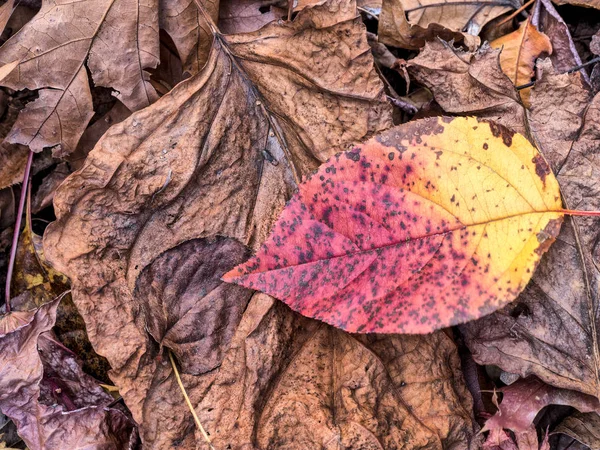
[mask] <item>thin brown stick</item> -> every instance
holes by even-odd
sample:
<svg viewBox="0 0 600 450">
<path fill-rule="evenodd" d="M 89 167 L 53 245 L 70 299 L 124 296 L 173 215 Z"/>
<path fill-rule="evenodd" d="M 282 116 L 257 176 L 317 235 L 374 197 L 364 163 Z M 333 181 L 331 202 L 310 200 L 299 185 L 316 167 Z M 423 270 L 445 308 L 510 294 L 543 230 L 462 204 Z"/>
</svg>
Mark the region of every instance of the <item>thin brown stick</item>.
<svg viewBox="0 0 600 450">
<path fill-rule="evenodd" d="M 499 23 L 498 22 L 497 26 L 500 26 L 507 22 L 515 17 L 532 4 L 533 4 L 535 0 L 530 0 L 527 2 L 509 16 Z"/>
<path fill-rule="evenodd" d="M 207 433 L 203 427 L 188 396 L 186 391 L 181 380 L 177 367 L 171 352 L 168 351 L 170 361 L 178 384 L 183 395 L 187 405 L 193 416 L 195 422 L 198 428 L 201 432 L 204 438 L 208 444 L 211 450 L 215 450 Z"/>
<path fill-rule="evenodd" d="M 10 291 L 12 276 L 14 268 L 22 218 L 28 187 L 34 153 L 30 149 L 28 158 L 24 172 L 18 209 L 16 217 L 9 262 L 7 270 L 5 289 L 5 306 L 6 312 L 11 312 L 10 303 Z"/>
</svg>

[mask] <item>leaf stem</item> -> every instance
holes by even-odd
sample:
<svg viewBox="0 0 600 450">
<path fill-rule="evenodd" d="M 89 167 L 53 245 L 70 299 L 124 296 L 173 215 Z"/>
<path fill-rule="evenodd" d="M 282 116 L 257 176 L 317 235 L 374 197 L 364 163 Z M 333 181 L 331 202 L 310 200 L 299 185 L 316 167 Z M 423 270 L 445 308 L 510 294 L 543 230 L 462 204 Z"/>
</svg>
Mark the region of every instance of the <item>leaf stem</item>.
<svg viewBox="0 0 600 450">
<path fill-rule="evenodd" d="M 201 432 L 204 438 L 208 444 L 211 450 L 215 450 L 213 446 L 207 433 L 203 427 L 187 394 L 182 382 L 171 351 L 168 351 L 170 361 L 179 386 L 186 402 L 186 403 L 192 414 L 195 422 L 198 428 Z"/>
<path fill-rule="evenodd" d="M 600 216 L 600 211 L 584 211 L 576 210 L 564 209 L 558 212 L 573 216 Z"/>
<path fill-rule="evenodd" d="M 10 293 L 11 281 L 14 268 L 22 218 L 26 198 L 28 189 L 29 180 L 34 153 L 30 149 L 28 158 L 24 172 L 18 209 L 15 221 L 15 225 L 12 242 L 9 262 L 7 270 L 5 289 L 5 306 L 6 312 L 11 312 L 10 303 Z"/>
</svg>

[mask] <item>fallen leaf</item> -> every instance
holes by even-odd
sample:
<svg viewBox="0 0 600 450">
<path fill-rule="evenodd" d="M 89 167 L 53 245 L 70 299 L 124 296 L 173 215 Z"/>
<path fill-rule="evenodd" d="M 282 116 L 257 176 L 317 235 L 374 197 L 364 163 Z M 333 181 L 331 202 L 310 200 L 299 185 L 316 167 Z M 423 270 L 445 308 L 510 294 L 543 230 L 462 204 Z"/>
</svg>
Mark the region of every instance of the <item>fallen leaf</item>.
<svg viewBox="0 0 600 450">
<path fill-rule="evenodd" d="M 511 81 L 502 71 L 499 64 L 499 51 L 490 48 L 488 44 L 484 44 L 477 52 L 467 52 L 454 48 L 451 44 L 439 40 L 431 42 L 427 42 L 425 48 L 418 56 L 407 63 L 409 74 L 432 91 L 435 99 L 446 112 L 454 114 L 470 114 L 482 119 L 488 119 L 499 123 L 519 133 L 527 135 L 524 109 L 520 102 L 520 98 Z"/>
<path fill-rule="evenodd" d="M 197 410 L 201 421 L 211 436 L 215 448 L 275 448 L 298 449 L 329 448 L 370 449 L 476 449 L 480 443 L 472 416 L 472 401 L 464 384 L 455 345 L 446 334 L 439 332 L 426 336 L 374 335 L 354 336 L 291 312 L 285 305 L 263 294 L 257 294 L 250 302 L 219 373 Z"/>
<path fill-rule="evenodd" d="M 500 64 L 503 71 L 510 79 L 516 87 L 529 83 L 533 77 L 535 62 L 537 58 L 544 54 L 552 54 L 552 46 L 548 37 L 544 34 L 539 32 L 529 19 L 520 24 L 519 28 L 512 33 L 506 35 L 490 43 L 491 47 L 497 49 L 501 50 L 500 57 Z M 529 89 L 519 91 L 525 105 L 529 107 Z"/>
<path fill-rule="evenodd" d="M 558 434 L 560 433 L 569 436 L 593 450 L 600 449 L 600 417 L 597 412 L 592 412 L 584 413 L 576 411 L 575 413 L 565 419 L 561 423 L 553 432 L 553 434 Z"/>
<path fill-rule="evenodd" d="M 254 33 L 226 36 L 217 32 L 210 58 L 200 73 L 184 81 L 148 108 L 111 127 L 88 157 L 83 167 L 63 183 L 54 198 L 57 220 L 45 231 L 44 248 L 53 264 L 72 280 L 73 298 L 87 323 L 90 339 L 99 353 L 107 357 L 113 369 L 111 377 L 139 425 L 145 445 L 167 448 L 188 438 L 195 428 L 166 359 L 156 357 L 162 349 L 147 331 L 141 305 L 148 300 L 133 293 L 139 275 L 160 255 L 190 240 L 220 236 L 233 238 L 254 249 L 261 243 L 298 182 L 332 154 L 390 125 L 390 107 L 385 103 L 382 86 L 375 71 L 363 27 L 352 1 L 337 0 L 301 10 L 293 22 L 274 22 Z M 189 381 L 189 374 L 182 373 L 183 383 L 200 383 L 194 402 L 211 381 Z M 215 324 L 203 321 L 195 326 L 206 331 L 207 343 Z M 188 279 L 173 279 L 173 289 L 184 289 Z M 199 303 L 204 295 L 200 290 L 188 300 Z M 230 313 L 214 310 L 215 315 Z"/>
<path fill-rule="evenodd" d="M 582 412 L 600 411 L 600 402 L 596 397 L 573 391 L 557 388 L 544 383 L 535 377 L 531 377 L 517 381 L 512 385 L 499 389 L 503 394 L 502 400 L 498 407 L 498 412 L 488 419 L 481 432 L 498 429 L 506 429 L 515 432 L 517 436 L 521 433 L 530 431 L 535 418 L 541 409 L 549 405 L 567 405 L 575 408 Z M 537 434 L 534 441 L 537 449 Z M 518 448 L 526 448 L 523 444 Z"/>
<path fill-rule="evenodd" d="M 270 22 L 283 18 L 287 16 L 287 9 L 277 7 L 272 0 L 221 0 L 219 11 L 219 19 L 218 24 L 221 31 L 227 34 L 254 32 Z"/>
<path fill-rule="evenodd" d="M 552 44 L 553 51 L 549 57 L 558 73 L 562 73 L 566 72 L 574 67 L 581 65 L 582 61 L 574 43 L 567 25 L 553 5 L 551 0 L 541 0 L 535 3 L 531 20 L 538 30 L 548 36 Z M 585 69 L 581 69 L 579 72 L 585 81 L 589 84 L 590 80 Z"/>
<path fill-rule="evenodd" d="M 394 0 L 399 2 L 408 17 L 408 21 L 413 25 L 418 25 L 425 28 L 434 23 L 454 31 L 463 31 L 471 35 L 478 35 L 482 27 L 488 22 L 502 14 L 521 6 L 519 2 L 507 0 L 479 0 L 466 2 L 458 0 Z"/>
<path fill-rule="evenodd" d="M 93 114 L 92 100 L 87 72 L 88 68 L 95 85 L 114 88 L 117 96 L 130 110 L 137 110 L 153 102 L 158 97 L 150 83 L 147 70 L 159 64 L 158 37 L 158 8 L 151 0 L 146 4 L 128 0 L 85 0 L 76 2 L 58 3 L 54 0 L 44 1 L 39 13 L 0 48 L 0 71 L 15 62 L 15 69 L 10 71 L 0 80 L 0 84 L 16 90 L 29 89 L 38 91 L 38 98 L 25 107 L 7 138 L 8 142 L 26 145 L 36 152 L 40 152 L 43 148 L 59 146 L 55 151 L 56 156 L 64 156 L 73 151 Z"/>
<path fill-rule="evenodd" d="M 600 2 L 597 0 L 552 0 L 558 5 L 573 5 L 583 7 L 591 8 L 600 9 Z"/>
<path fill-rule="evenodd" d="M 401 0 L 383 0 L 381 12 L 378 25 L 378 36 L 380 41 L 385 44 L 396 47 L 417 50 L 421 49 L 425 43 L 438 37 L 446 41 L 453 40 L 458 43 L 464 42 L 470 48 L 476 48 L 479 44 L 479 39 L 471 35 L 461 33 L 462 28 L 458 30 L 449 29 L 435 22 L 427 24 L 426 28 L 414 23 L 414 25 L 408 22 Z"/>
<path fill-rule="evenodd" d="M 33 197 L 32 202 L 31 209 L 34 214 L 38 213 L 44 209 L 51 206 L 55 192 L 58 187 L 71 172 L 66 163 L 60 163 L 46 176 L 45 176 Z"/>
<path fill-rule="evenodd" d="M 299 191 L 287 205 L 269 238 L 253 258 L 225 275 L 223 279 L 275 296 L 303 314 L 351 332 L 408 333 L 425 333 L 481 317 L 512 301 L 524 288 L 543 254 L 559 232 L 562 216 L 558 185 L 544 159 L 525 138 L 493 123 L 481 122 L 474 118 L 433 118 L 410 122 L 387 131 L 324 164 L 308 181 L 299 186 Z"/>
<path fill-rule="evenodd" d="M 542 261 L 531 282 L 515 303 L 492 315 L 461 327 L 468 345 L 479 364 L 494 364 L 509 372 L 524 376 L 535 375 L 547 383 L 562 388 L 580 391 L 595 396 L 600 396 L 600 381 L 597 368 L 600 364 L 599 343 L 595 330 L 598 325 L 597 258 L 599 221 L 591 217 L 571 217 L 567 221 L 555 243 Z M 597 124 L 600 120 L 600 97 L 596 96 L 588 105 L 559 94 L 555 87 L 563 85 L 563 90 L 577 90 L 581 82 L 578 74 L 566 75 L 549 75 L 546 82 L 534 88 L 532 98 L 534 104 L 536 94 L 546 99 L 546 107 L 571 111 L 563 121 L 547 122 L 546 134 L 538 135 L 540 149 L 549 159 L 555 171 L 566 207 L 584 210 L 599 210 L 600 206 L 598 187 L 600 178 L 597 143 L 600 138 Z M 566 137 L 554 136 L 551 131 L 560 129 L 570 130 Z M 559 153 L 546 150 L 557 146 L 557 139 L 563 139 Z M 574 132 L 571 123 L 581 123 L 581 127 Z M 568 81 L 575 86 L 564 86 Z"/>
<path fill-rule="evenodd" d="M 136 437 L 133 425 L 129 418 L 120 410 L 107 407 L 113 401 L 92 378 L 83 373 L 73 357 L 59 348 L 50 348 L 55 344 L 47 334 L 54 322 L 59 299 L 42 305 L 38 310 L 27 312 L 12 312 L 0 317 L 0 328 L 5 330 L 0 336 L 0 408 L 17 426 L 19 434 L 31 450 L 48 450 L 70 448 L 106 448 L 127 449 Z M 13 314 L 28 314 L 27 323 L 7 328 L 3 324 L 11 321 Z"/>
</svg>

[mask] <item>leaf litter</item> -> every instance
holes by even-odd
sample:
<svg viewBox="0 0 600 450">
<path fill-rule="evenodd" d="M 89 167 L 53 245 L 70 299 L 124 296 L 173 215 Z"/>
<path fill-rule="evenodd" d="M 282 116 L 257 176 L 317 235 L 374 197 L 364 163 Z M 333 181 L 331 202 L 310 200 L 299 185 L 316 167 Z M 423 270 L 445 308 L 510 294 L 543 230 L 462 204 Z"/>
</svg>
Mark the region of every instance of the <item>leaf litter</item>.
<svg viewBox="0 0 600 450">
<path fill-rule="evenodd" d="M 554 6 L 547 0 L 524 3 L 387 0 L 220 1 L 188 0 L 138 2 L 127 0 L 60 3 L 5 2 L 0 9 L 0 132 L 5 139 L 0 150 L 0 262 L 8 282 L 0 324 L 0 411 L 11 419 L 22 441 L 0 437 L 0 445 L 37 448 L 216 448 L 473 449 L 477 448 L 562 449 L 574 444 L 595 448 L 598 434 L 597 239 L 596 197 L 597 85 L 594 52 L 600 19 L 593 1 Z"/>
</svg>

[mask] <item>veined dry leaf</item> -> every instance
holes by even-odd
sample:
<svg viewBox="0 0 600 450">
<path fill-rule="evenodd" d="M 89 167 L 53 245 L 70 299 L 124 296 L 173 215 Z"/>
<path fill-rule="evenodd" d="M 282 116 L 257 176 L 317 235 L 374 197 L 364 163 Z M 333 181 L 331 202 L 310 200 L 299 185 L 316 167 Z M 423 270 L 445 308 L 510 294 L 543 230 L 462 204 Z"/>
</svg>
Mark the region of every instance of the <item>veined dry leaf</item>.
<svg viewBox="0 0 600 450">
<path fill-rule="evenodd" d="M 458 43 L 464 41 L 469 48 L 476 48 L 479 44 L 479 38 L 468 34 L 463 34 L 458 30 L 448 29 L 436 22 L 429 23 L 426 27 L 409 23 L 400 0 L 383 0 L 381 12 L 378 25 L 378 37 L 381 42 L 391 46 L 416 50 L 420 49 L 424 46 L 426 41 L 434 39 L 438 37 L 446 41 L 454 41 Z"/>
<path fill-rule="evenodd" d="M 140 426 L 145 445 L 161 448 L 170 447 L 195 429 L 183 402 L 167 361 L 156 357 L 162 349 L 147 331 L 141 305 L 150 300 L 134 292 L 136 281 L 145 268 L 170 249 L 181 249 L 185 241 L 221 235 L 255 248 L 264 240 L 275 218 L 299 181 L 335 152 L 390 125 L 390 108 L 384 101 L 382 85 L 375 72 L 364 29 L 352 0 L 334 0 L 300 11 L 293 22 L 275 22 L 254 33 L 225 36 L 217 32 L 209 60 L 200 73 L 184 81 L 150 107 L 138 112 L 108 131 L 88 157 L 84 166 L 63 183 L 54 199 L 58 220 L 47 229 L 43 244 L 52 262 L 72 279 L 74 299 L 86 321 L 91 341 L 100 354 L 106 355 L 114 369 L 111 376 Z M 215 324 L 194 319 L 196 326 L 205 331 L 208 343 Z M 195 401 L 209 382 L 191 380 L 183 373 L 184 383 L 199 383 Z M 185 301 L 200 303 L 204 295 L 199 291 Z M 173 286 L 186 286 L 190 278 L 172 279 Z M 221 277 L 216 261 L 211 259 L 213 276 Z M 175 414 L 158 414 L 175 402 Z M 214 314 L 234 314 L 236 308 Z M 169 321 L 186 319 L 175 315 Z"/>
<path fill-rule="evenodd" d="M 596 217 L 571 217 L 567 221 L 555 243 L 541 263 L 531 282 L 517 301 L 495 314 L 464 326 L 465 339 L 479 364 L 494 364 L 509 372 L 525 376 L 533 374 L 549 384 L 567 389 L 577 390 L 595 396 L 600 396 L 600 380 L 597 369 L 600 365 L 599 341 L 596 331 L 599 324 L 598 287 L 600 276 L 598 269 L 598 248 L 600 224 Z M 532 92 L 532 105 L 541 104 L 541 109 L 531 111 L 532 123 L 543 124 L 544 133 L 536 133 L 536 139 L 540 149 L 549 159 L 557 177 L 566 207 L 584 210 L 600 210 L 600 163 L 597 144 L 600 134 L 597 125 L 600 121 L 600 96 L 596 96 L 589 104 L 585 104 L 586 89 L 582 87 L 579 74 L 563 75 L 547 74 Z M 546 112 L 551 109 L 566 111 L 564 116 L 556 115 L 553 121 L 548 120 Z M 580 124 L 579 130 L 573 124 Z"/>
<path fill-rule="evenodd" d="M 31 450 L 61 450 L 67 448 L 101 448 L 128 449 L 136 440 L 135 430 L 129 418 L 122 411 L 106 406 L 113 401 L 92 378 L 82 372 L 75 359 L 59 347 L 55 347 L 48 333 L 54 322 L 59 299 L 43 305 L 35 311 L 25 312 L 12 312 L 0 317 L 0 329 L 4 330 L 0 335 L 0 408 L 17 426 L 20 435 Z M 29 315 L 25 323 L 14 326 L 3 326 L 19 313 Z"/>
<path fill-rule="evenodd" d="M 210 434 L 215 448 L 279 448 L 304 450 L 318 448 L 379 449 L 479 449 L 479 441 L 472 415 L 472 401 L 463 381 L 456 347 L 446 334 L 439 332 L 426 336 L 375 335 L 354 336 L 293 313 L 283 304 L 263 294 L 257 294 L 250 302 L 219 373 L 197 410 L 201 421 Z"/>
<path fill-rule="evenodd" d="M 553 432 L 553 434 L 561 433 L 569 436 L 588 447 L 592 450 L 596 450 L 600 449 L 600 417 L 597 412 L 582 413 L 578 411 L 565 419 L 561 423 Z"/>
<path fill-rule="evenodd" d="M 471 35 L 478 35 L 482 27 L 491 20 L 513 9 L 520 7 L 520 3 L 515 0 L 479 0 L 468 2 L 457 0 L 393 0 L 400 2 L 403 9 L 407 15 L 409 23 L 426 28 L 431 24 L 437 24 L 454 31 L 464 32 Z"/>
<path fill-rule="evenodd" d="M 500 57 L 500 64 L 503 71 L 508 76 L 515 86 L 519 86 L 530 82 L 534 74 L 534 68 L 536 59 L 544 54 L 551 54 L 552 50 L 552 46 L 548 37 L 544 34 L 539 32 L 529 19 L 520 24 L 519 28 L 512 33 L 506 35 L 490 43 L 491 47 L 501 50 Z M 529 89 L 519 91 L 525 105 L 529 106 Z"/>
<path fill-rule="evenodd" d="M 549 405 L 567 405 L 575 408 L 582 412 L 600 411 L 600 401 L 596 397 L 573 391 L 557 388 L 544 383 L 535 377 L 519 380 L 511 385 L 500 389 L 503 394 L 502 400 L 498 407 L 498 412 L 486 421 L 482 431 L 505 429 L 514 431 L 517 436 L 521 433 L 531 431 L 536 432 L 532 427 L 533 421 L 542 408 Z M 535 436 L 536 447 L 537 449 L 537 436 Z M 518 448 L 525 448 L 523 444 Z"/>
<path fill-rule="evenodd" d="M 75 150 L 78 141 L 94 113 L 86 68 L 90 71 L 94 84 L 115 89 L 117 98 L 132 110 L 141 109 L 156 100 L 157 95 L 150 83 L 147 69 L 155 67 L 159 62 L 158 29 L 158 7 L 154 0 L 89 0 L 62 2 L 46 0 L 38 14 L 0 48 L 1 85 L 17 90 L 25 89 L 38 90 L 39 97 L 27 105 L 20 115 L 7 138 L 7 142 L 27 145 L 36 153 L 47 147 L 61 146 L 54 154 L 64 156 Z"/>
<path fill-rule="evenodd" d="M 409 122 L 378 135 L 369 141 L 329 160 L 310 179 L 299 186 L 299 191 L 287 205 L 268 239 L 253 258 L 225 275 L 223 279 L 276 296 L 298 312 L 351 332 L 408 333 L 425 333 L 481 317 L 512 301 L 524 289 L 541 257 L 558 234 L 562 220 L 560 196 L 557 182 L 543 158 L 525 138 L 493 123 L 483 123 L 474 118 L 433 118 Z"/>
<path fill-rule="evenodd" d="M 518 94 L 510 80 L 502 71 L 499 64 L 499 51 L 490 48 L 488 44 L 484 44 L 476 53 L 464 52 L 443 41 L 438 40 L 431 42 L 427 42 L 425 48 L 418 56 L 407 63 L 409 74 L 432 91 L 435 99 L 446 112 L 455 114 L 474 115 L 481 119 L 489 119 L 527 136 L 527 130 L 525 124 L 525 113 Z"/>
<path fill-rule="evenodd" d="M 282 8 L 277 6 L 278 1 L 270 0 L 221 0 L 219 11 L 219 18 L 218 25 L 220 30 L 227 34 L 252 32 L 259 29 L 268 23 L 282 18 L 287 17 L 287 8 Z"/>
</svg>

